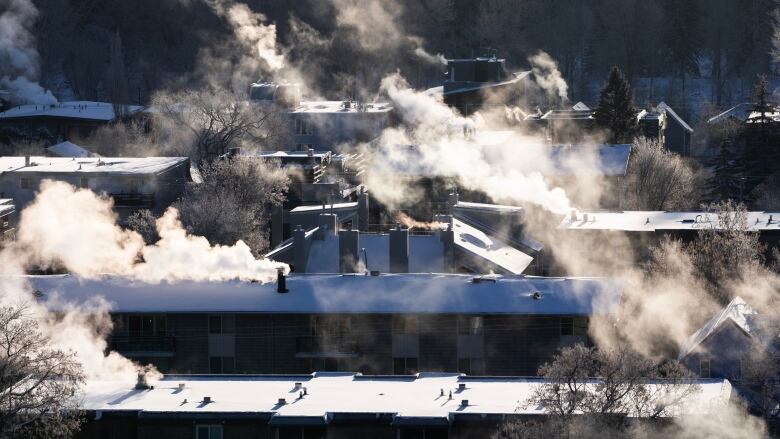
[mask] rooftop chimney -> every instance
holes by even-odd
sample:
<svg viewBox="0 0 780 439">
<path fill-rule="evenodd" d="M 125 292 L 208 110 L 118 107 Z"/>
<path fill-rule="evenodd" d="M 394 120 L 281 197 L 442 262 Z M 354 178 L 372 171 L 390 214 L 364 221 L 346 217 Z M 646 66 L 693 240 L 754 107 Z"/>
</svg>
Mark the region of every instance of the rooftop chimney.
<svg viewBox="0 0 780 439">
<path fill-rule="evenodd" d="M 365 189 L 365 187 L 361 187 L 361 190 L 358 196 L 358 230 L 364 231 L 368 231 L 369 215 L 369 197 L 368 193 Z"/>
<path fill-rule="evenodd" d="M 341 273 L 356 273 L 357 271 L 359 260 L 359 231 L 350 229 L 339 231 L 339 267 Z"/>
<path fill-rule="evenodd" d="M 297 273 L 306 273 L 307 258 L 307 254 L 305 234 L 305 230 L 298 224 L 293 232 L 294 260 L 294 271 Z"/>
<path fill-rule="evenodd" d="M 25 167 L 29 167 L 31 162 L 31 157 L 29 155 L 25 155 Z"/>
<path fill-rule="evenodd" d="M 284 268 L 282 267 L 278 267 L 277 270 L 277 292 L 280 293 L 286 293 L 289 291 L 286 287 L 286 277 L 284 273 Z"/>
<path fill-rule="evenodd" d="M 400 225 L 397 224 L 395 229 L 389 231 L 389 273 L 408 273 L 409 269 L 409 233 L 408 229 L 402 229 Z"/>
<path fill-rule="evenodd" d="M 330 213 L 321 213 L 318 218 L 318 222 L 319 228 L 317 235 L 317 239 L 324 240 L 326 236 L 331 235 L 335 235 L 338 231 L 338 219 L 337 215 Z"/>
<path fill-rule="evenodd" d="M 137 377 L 137 381 L 135 387 L 136 390 L 146 390 L 150 389 L 150 386 L 147 381 L 146 374 L 146 373 L 142 371 L 143 372 L 138 372 Z"/>
</svg>

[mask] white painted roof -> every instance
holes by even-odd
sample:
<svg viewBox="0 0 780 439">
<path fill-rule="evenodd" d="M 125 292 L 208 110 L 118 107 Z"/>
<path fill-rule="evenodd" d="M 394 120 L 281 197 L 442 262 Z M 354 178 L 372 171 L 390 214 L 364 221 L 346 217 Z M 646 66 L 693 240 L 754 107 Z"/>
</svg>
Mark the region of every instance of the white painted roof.
<svg viewBox="0 0 780 439">
<path fill-rule="evenodd" d="M 479 211 L 503 214 L 523 214 L 523 208 L 519 206 L 504 205 L 481 203 L 459 201 L 453 208 L 458 209 L 474 211 Z"/>
<path fill-rule="evenodd" d="M 575 220 L 568 214 L 559 225 L 559 229 L 572 230 L 611 230 L 643 232 L 654 232 L 660 230 L 695 230 L 707 228 L 719 228 L 718 214 L 702 212 L 633 211 L 624 211 L 622 212 L 578 212 Z M 755 212 L 748 212 L 747 226 L 748 230 L 755 231 L 780 230 L 780 212 Z M 584 220 L 587 214 L 587 221 Z"/>
<path fill-rule="evenodd" d="M 260 157 L 269 158 L 285 158 L 289 157 L 294 158 L 302 158 L 309 157 L 308 151 L 258 151 L 256 152 L 241 152 L 242 156 Z M 321 158 L 330 156 L 333 154 L 328 150 L 315 150 L 313 153 L 313 157 Z"/>
<path fill-rule="evenodd" d="M 508 245 L 504 242 L 497 238 L 486 234 L 480 230 L 456 218 L 453 218 L 454 244 L 458 247 L 470 254 L 480 257 L 496 265 L 502 269 L 512 274 L 521 274 L 533 261 L 533 257 L 526 254 Z"/>
<path fill-rule="evenodd" d="M 623 289 L 622 281 L 610 278 L 546 278 L 527 276 L 493 276 L 474 283 L 475 276 L 451 274 L 386 274 L 375 276 L 334 274 L 330 275 L 291 275 L 287 277 L 288 293 L 279 294 L 275 283 L 264 284 L 238 281 L 218 282 L 191 282 L 151 284 L 113 277 L 90 280 L 67 275 L 26 276 L 32 290 L 44 293 L 43 299 L 51 309 L 60 309 L 64 302 L 93 303 L 96 296 L 104 297 L 114 312 L 128 313 L 137 312 L 186 313 L 200 312 L 307 313 L 417 313 L 571 315 L 609 314 L 617 312 Z M 533 298 L 535 292 L 541 295 L 537 300 Z"/>
<path fill-rule="evenodd" d="M 753 103 L 740 103 L 729 109 L 719 114 L 708 119 L 707 123 L 716 123 L 729 117 L 737 118 L 736 119 L 744 122 L 748 117 L 751 112 L 753 107 Z"/>
<path fill-rule="evenodd" d="M 115 116 L 112 104 L 104 102 L 84 101 L 70 101 L 50 105 L 34 104 L 30 104 L 13 107 L 4 112 L 0 113 L 0 119 L 47 116 L 48 117 L 75 118 L 82 119 L 108 121 L 113 120 Z M 139 111 L 144 107 L 135 105 L 127 106 L 129 114 Z"/>
<path fill-rule="evenodd" d="M 88 150 L 80 146 L 75 144 L 68 141 L 65 141 L 46 148 L 49 153 L 59 157 L 75 157 L 80 158 L 93 156 L 94 154 Z"/>
<path fill-rule="evenodd" d="M 536 378 L 494 377 L 469 377 L 453 374 L 422 373 L 415 376 L 363 376 L 350 373 L 317 373 L 310 375 L 286 376 L 205 376 L 169 375 L 156 382 L 152 390 L 134 390 L 135 381 L 88 381 L 82 390 L 81 409 L 109 412 L 118 411 L 195 415 L 209 413 L 264 413 L 274 415 L 271 420 L 290 417 L 319 419 L 323 424 L 335 414 L 387 414 L 403 418 L 437 418 L 448 421 L 459 415 L 480 414 L 545 414 L 543 407 L 524 403 L 544 381 Z M 681 386 L 697 384 L 701 392 L 692 392 L 679 411 L 671 415 L 715 413 L 726 405 L 731 395 L 731 385 L 727 379 L 697 379 Z M 306 388 L 307 395 L 300 399 L 301 388 L 295 386 L 296 381 Z M 651 387 L 659 386 L 660 380 L 649 383 Z M 279 398 L 285 398 L 285 404 L 278 404 Z M 468 400 L 468 406 L 462 406 L 461 400 Z M 204 397 L 210 397 L 211 402 L 205 404 Z M 465 384 L 465 390 L 459 390 L 459 384 Z"/>
<path fill-rule="evenodd" d="M 717 314 L 691 336 L 683 345 L 677 359 L 682 360 L 711 335 L 717 331 L 724 324 L 728 322 L 732 322 L 749 335 L 756 335 L 754 325 L 753 318 L 757 313 L 740 297 L 735 297 L 722 311 Z"/>
<path fill-rule="evenodd" d="M 184 163 L 189 159 L 185 157 L 151 157 L 139 158 L 123 157 L 119 158 L 105 157 L 72 158 L 62 157 L 46 157 L 36 156 L 30 157 L 32 166 L 25 166 L 25 157 L 9 156 L 1 156 L 0 161 L 0 173 L 12 172 L 23 173 L 64 173 L 119 174 L 123 175 L 142 174 L 157 174 Z"/>
<path fill-rule="evenodd" d="M 13 199 L 0 199 L 0 215 L 4 215 L 15 210 L 15 206 L 13 202 Z"/>
<path fill-rule="evenodd" d="M 392 110 L 392 106 L 388 103 L 359 103 L 362 107 L 358 111 L 357 103 L 351 102 L 349 110 L 344 107 L 344 101 L 302 101 L 299 106 L 291 111 L 291 113 L 377 113 L 388 112 Z"/>
</svg>

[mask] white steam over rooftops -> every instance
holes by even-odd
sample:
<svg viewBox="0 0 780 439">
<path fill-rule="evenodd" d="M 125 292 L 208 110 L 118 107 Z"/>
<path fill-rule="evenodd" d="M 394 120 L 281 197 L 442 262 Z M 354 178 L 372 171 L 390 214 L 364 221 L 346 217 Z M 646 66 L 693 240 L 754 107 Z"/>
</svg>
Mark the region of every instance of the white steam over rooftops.
<svg viewBox="0 0 780 439">
<path fill-rule="evenodd" d="M 88 303 L 96 297 L 104 297 L 112 312 L 118 313 L 139 312 L 184 313 L 195 312 L 322 313 L 419 313 L 565 315 L 602 315 L 617 313 L 624 288 L 621 280 L 608 278 L 546 278 L 526 276 L 481 276 L 449 274 L 391 274 L 375 276 L 353 275 L 293 275 L 286 277 L 287 294 L 279 294 L 274 283 L 261 284 L 241 281 L 203 282 L 184 281 L 154 284 L 122 277 L 106 277 L 87 279 L 69 275 L 27 276 L 31 289 L 43 293 L 42 299 L 55 310 L 67 303 Z M 533 299 L 534 293 L 539 293 L 538 299 Z"/>
</svg>

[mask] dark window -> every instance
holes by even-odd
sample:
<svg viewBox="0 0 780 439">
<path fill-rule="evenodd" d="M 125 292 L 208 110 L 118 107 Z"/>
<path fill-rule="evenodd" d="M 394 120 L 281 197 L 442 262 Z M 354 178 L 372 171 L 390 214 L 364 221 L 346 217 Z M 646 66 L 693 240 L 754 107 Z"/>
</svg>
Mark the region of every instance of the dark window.
<svg viewBox="0 0 780 439">
<path fill-rule="evenodd" d="M 196 425 L 196 439 L 222 439 L 223 435 L 223 430 L 221 425 Z"/>
<path fill-rule="evenodd" d="M 129 335 L 138 336 L 160 336 L 166 334 L 166 316 L 138 315 L 130 315 L 128 318 L 128 331 Z"/>
<path fill-rule="evenodd" d="M 583 336 L 587 335 L 588 323 L 587 317 L 560 317 L 560 335 L 568 335 Z"/>
<path fill-rule="evenodd" d="M 301 135 L 312 135 L 312 127 L 310 122 L 302 119 L 296 119 L 295 124 L 296 130 L 296 134 Z"/>
<path fill-rule="evenodd" d="M 326 431 L 324 427 L 278 427 L 278 439 L 326 439 Z"/>
<path fill-rule="evenodd" d="M 210 315 L 209 318 L 209 334 L 234 334 L 234 315 Z"/>
<path fill-rule="evenodd" d="M 705 378 L 710 378 L 711 376 L 711 363 L 709 359 L 700 359 L 700 374 L 699 372 L 700 377 Z"/>
<path fill-rule="evenodd" d="M 561 317 L 560 322 L 560 334 L 563 335 L 573 335 L 573 319 L 570 317 Z"/>
<path fill-rule="evenodd" d="M 412 335 L 418 333 L 418 316 L 400 315 L 393 315 L 393 333 L 398 334 L 408 334 Z"/>
<path fill-rule="evenodd" d="M 458 323 L 458 333 L 462 335 L 479 335 L 483 333 L 483 316 L 458 316 L 457 325 Z"/>
<path fill-rule="evenodd" d="M 89 188 L 89 178 L 85 177 L 81 177 L 80 180 L 80 187 L 83 188 Z"/>
<path fill-rule="evenodd" d="M 325 336 L 332 337 L 345 336 L 349 334 L 351 330 L 351 320 L 349 316 L 329 315 L 331 316 L 312 315 L 310 318 L 310 325 L 311 335 L 318 336 Z"/>
<path fill-rule="evenodd" d="M 343 368 L 338 358 L 316 358 L 311 360 L 310 369 L 311 372 L 316 372 L 320 371 L 325 372 L 334 372 L 342 370 Z"/>
<path fill-rule="evenodd" d="M 235 373 L 234 362 L 234 357 L 210 357 L 210 373 L 215 374 L 230 374 Z"/>
<path fill-rule="evenodd" d="M 416 374 L 418 371 L 418 359 L 414 357 L 398 357 L 394 359 L 394 375 L 407 375 Z"/>
<path fill-rule="evenodd" d="M 32 187 L 31 179 L 28 177 L 21 177 L 20 180 L 20 188 L 23 189 L 31 189 Z"/>
</svg>

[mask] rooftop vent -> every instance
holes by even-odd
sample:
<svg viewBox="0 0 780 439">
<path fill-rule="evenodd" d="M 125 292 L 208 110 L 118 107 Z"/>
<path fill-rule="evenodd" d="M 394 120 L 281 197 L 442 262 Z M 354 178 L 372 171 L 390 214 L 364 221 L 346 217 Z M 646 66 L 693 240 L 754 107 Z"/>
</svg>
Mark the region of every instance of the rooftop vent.
<svg viewBox="0 0 780 439">
<path fill-rule="evenodd" d="M 465 399 L 461 401 L 461 406 L 463 407 L 467 407 L 469 404 L 469 400 Z"/>
<path fill-rule="evenodd" d="M 148 384 L 145 372 L 139 372 L 137 375 L 137 381 L 135 387 L 136 390 L 146 390 L 150 389 L 150 385 Z"/>
<path fill-rule="evenodd" d="M 301 388 L 302 386 L 302 382 L 295 382 L 294 385 L 294 389 L 297 390 Z"/>
<path fill-rule="evenodd" d="M 536 291 L 531 294 L 531 298 L 535 300 L 539 300 L 542 298 L 542 294 L 540 292 Z"/>
<path fill-rule="evenodd" d="M 284 273 L 284 269 L 283 267 L 279 267 L 278 269 L 277 267 L 277 292 L 280 293 L 286 293 L 289 291 L 286 287 L 286 277 Z"/>
<path fill-rule="evenodd" d="M 278 404 L 279 405 L 286 405 L 286 399 L 284 398 L 280 398 L 279 397 L 277 405 Z"/>
<path fill-rule="evenodd" d="M 466 384 L 464 383 L 459 383 L 458 387 L 458 391 L 462 391 L 466 390 Z"/>
<path fill-rule="evenodd" d="M 179 383 L 178 386 L 178 390 L 180 390 L 180 391 L 185 389 L 185 383 Z"/>
<path fill-rule="evenodd" d="M 203 403 L 208 404 L 212 402 L 212 400 L 210 396 L 205 396 L 203 399 Z"/>
</svg>

